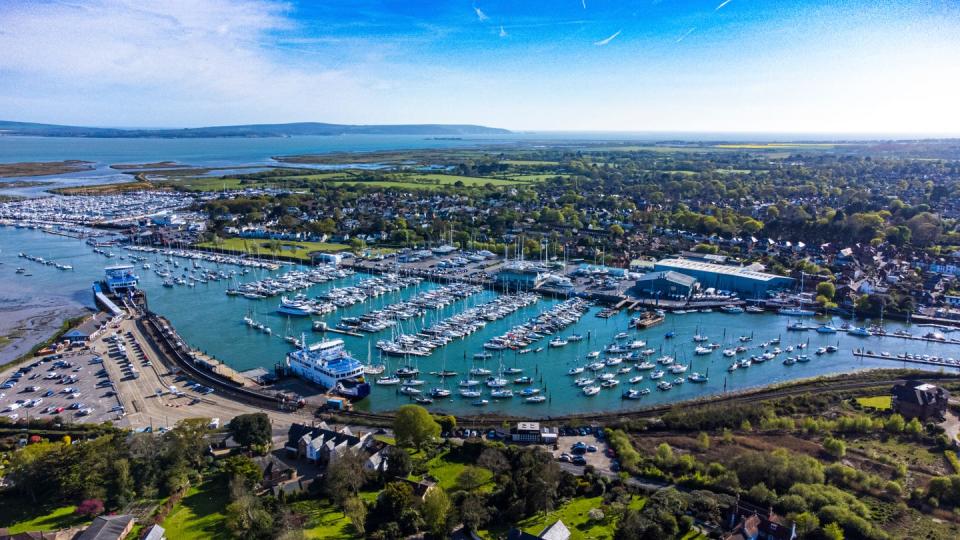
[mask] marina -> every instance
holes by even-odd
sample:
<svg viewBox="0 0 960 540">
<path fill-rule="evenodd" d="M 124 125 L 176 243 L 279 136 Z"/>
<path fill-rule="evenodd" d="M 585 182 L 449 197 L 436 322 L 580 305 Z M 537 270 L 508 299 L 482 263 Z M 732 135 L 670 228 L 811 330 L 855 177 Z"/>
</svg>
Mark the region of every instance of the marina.
<svg viewBox="0 0 960 540">
<path fill-rule="evenodd" d="M 613 411 L 678 401 L 815 376 L 897 366 L 898 362 L 936 371 L 955 368 L 951 363 L 917 362 L 896 355 L 949 359 L 960 357 L 960 349 L 944 329 L 892 321 L 883 322 L 885 334 L 855 335 L 842 327 L 879 327 L 880 321 L 852 321 L 804 316 L 806 326 L 835 328 L 837 332 L 787 330 L 795 318 L 772 313 L 693 312 L 676 315 L 668 311 L 657 325 L 639 330 L 630 322 L 641 314 L 622 310 L 605 319 L 594 316 L 605 308 L 576 299 L 540 298 L 531 303 L 502 300 L 493 306 L 512 309 L 423 356 L 385 356 L 374 345 L 402 325 L 404 335 L 416 335 L 456 318 L 502 298 L 512 298 L 487 289 L 475 289 L 453 282 L 444 284 L 425 281 L 365 298 L 329 314 L 293 317 L 276 312 L 281 298 L 303 294 L 312 300 L 384 275 L 357 273 L 310 284 L 299 291 L 252 299 L 224 293 L 241 281 L 275 280 L 292 271 L 307 273 L 324 267 L 243 268 L 228 261 L 198 260 L 173 266 L 165 252 L 128 251 L 118 246 L 97 248 L 115 255 L 112 259 L 94 251 L 85 241 L 26 228 L 1 227 L 0 234 L 0 270 L 10 284 L 24 293 L 34 290 L 80 300 L 90 305 L 89 284 L 103 275 L 103 268 L 125 255 L 137 257 L 136 269 L 152 310 L 170 320 L 181 337 L 193 347 L 239 371 L 261 367 L 272 373 L 296 347 L 283 337 L 305 338 L 309 345 L 339 336 L 346 350 L 364 366 L 386 365 L 389 377 L 405 363 L 418 367 L 421 386 L 371 384 L 370 396 L 355 403 L 359 410 L 386 411 L 425 395 L 434 401 L 426 405 L 437 412 L 475 413 L 478 408 L 503 413 L 554 415 L 588 411 Z M 315 322 L 331 327 L 372 315 L 388 321 L 392 312 L 401 320 L 377 332 L 356 331 L 354 335 L 313 332 Z M 66 272 L 47 265 L 31 265 L 32 276 L 15 273 L 23 246 L 49 260 L 69 261 L 75 270 Z M 169 278 L 183 278 L 184 269 L 190 275 L 228 276 L 187 285 L 163 286 Z M 514 397 L 493 397 L 485 378 L 505 379 Z M 523 341 L 505 343 L 520 331 L 535 332 Z M 269 333 L 241 322 L 246 314 Z M 178 271 L 167 278 L 155 273 L 157 267 Z M 458 380 L 478 382 L 463 393 Z M 914 339 L 933 333 L 941 333 L 944 339 Z M 487 342 L 505 344 L 503 348 L 485 349 Z M 567 343 L 559 347 L 548 346 L 556 337 Z M 419 389 L 421 394 L 399 392 L 403 387 Z M 582 387 L 574 383 L 579 377 L 591 381 Z M 875 355 L 854 353 L 858 349 L 877 351 Z M 710 352 L 696 355 L 697 346 Z M 586 367 L 600 361 L 597 371 Z M 556 327 L 551 333 L 546 326 L 552 321 Z M 670 365 L 657 360 L 672 357 Z M 736 359 L 737 369 L 727 371 Z"/>
</svg>

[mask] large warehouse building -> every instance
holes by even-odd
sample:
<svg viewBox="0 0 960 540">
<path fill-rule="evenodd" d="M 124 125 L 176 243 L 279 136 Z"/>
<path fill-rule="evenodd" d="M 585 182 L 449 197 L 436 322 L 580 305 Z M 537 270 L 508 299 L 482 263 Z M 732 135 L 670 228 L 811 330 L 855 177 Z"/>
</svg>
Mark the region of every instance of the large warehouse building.
<svg viewBox="0 0 960 540">
<path fill-rule="evenodd" d="M 673 271 L 695 278 L 703 289 L 713 288 L 719 291 L 730 291 L 738 293 L 742 298 L 757 298 L 765 296 L 768 292 L 793 288 L 795 279 L 757 271 L 742 267 L 729 266 L 685 259 L 663 259 L 654 264 L 654 271 L 659 272 Z"/>
</svg>

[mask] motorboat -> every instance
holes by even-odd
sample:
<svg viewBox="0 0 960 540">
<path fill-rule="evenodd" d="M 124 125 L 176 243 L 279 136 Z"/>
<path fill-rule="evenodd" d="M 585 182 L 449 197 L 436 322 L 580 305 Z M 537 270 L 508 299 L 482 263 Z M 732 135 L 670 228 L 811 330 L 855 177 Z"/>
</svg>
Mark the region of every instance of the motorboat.
<svg viewBox="0 0 960 540">
<path fill-rule="evenodd" d="M 584 395 L 589 396 L 595 396 L 600 392 L 601 388 L 600 386 L 594 386 L 587 386 L 583 388 Z"/>
</svg>

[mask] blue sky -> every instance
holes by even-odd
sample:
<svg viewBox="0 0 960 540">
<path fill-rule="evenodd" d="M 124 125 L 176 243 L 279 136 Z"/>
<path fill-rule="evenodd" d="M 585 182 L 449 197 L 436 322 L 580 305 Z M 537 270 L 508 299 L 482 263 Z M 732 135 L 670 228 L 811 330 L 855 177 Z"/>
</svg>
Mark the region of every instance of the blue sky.
<svg viewBox="0 0 960 540">
<path fill-rule="evenodd" d="M 953 0 L 884 1 L 834 0 L 697 0 L 329 1 L 275 2 L 271 0 L 98 0 L 44 1 L 6 0 L 0 3 L 0 119 L 117 126 L 187 126 L 263 122 L 318 121 L 353 123 L 475 123 L 521 130 L 846 132 L 957 134 L 960 126 L 960 3 Z"/>
</svg>

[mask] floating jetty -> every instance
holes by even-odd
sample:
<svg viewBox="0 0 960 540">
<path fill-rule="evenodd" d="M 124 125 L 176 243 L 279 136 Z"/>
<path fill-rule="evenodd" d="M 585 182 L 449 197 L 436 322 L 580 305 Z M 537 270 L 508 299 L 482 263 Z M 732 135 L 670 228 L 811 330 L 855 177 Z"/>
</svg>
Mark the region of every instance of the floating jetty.
<svg viewBox="0 0 960 540">
<path fill-rule="evenodd" d="M 853 350 L 853 355 L 857 357 L 887 360 L 901 362 L 905 362 L 954 368 L 960 369 L 960 361 L 951 357 L 945 358 L 937 356 L 927 355 L 918 355 L 907 353 L 893 354 L 885 351 L 877 353 L 871 350 L 865 350 L 861 348 Z"/>
</svg>

